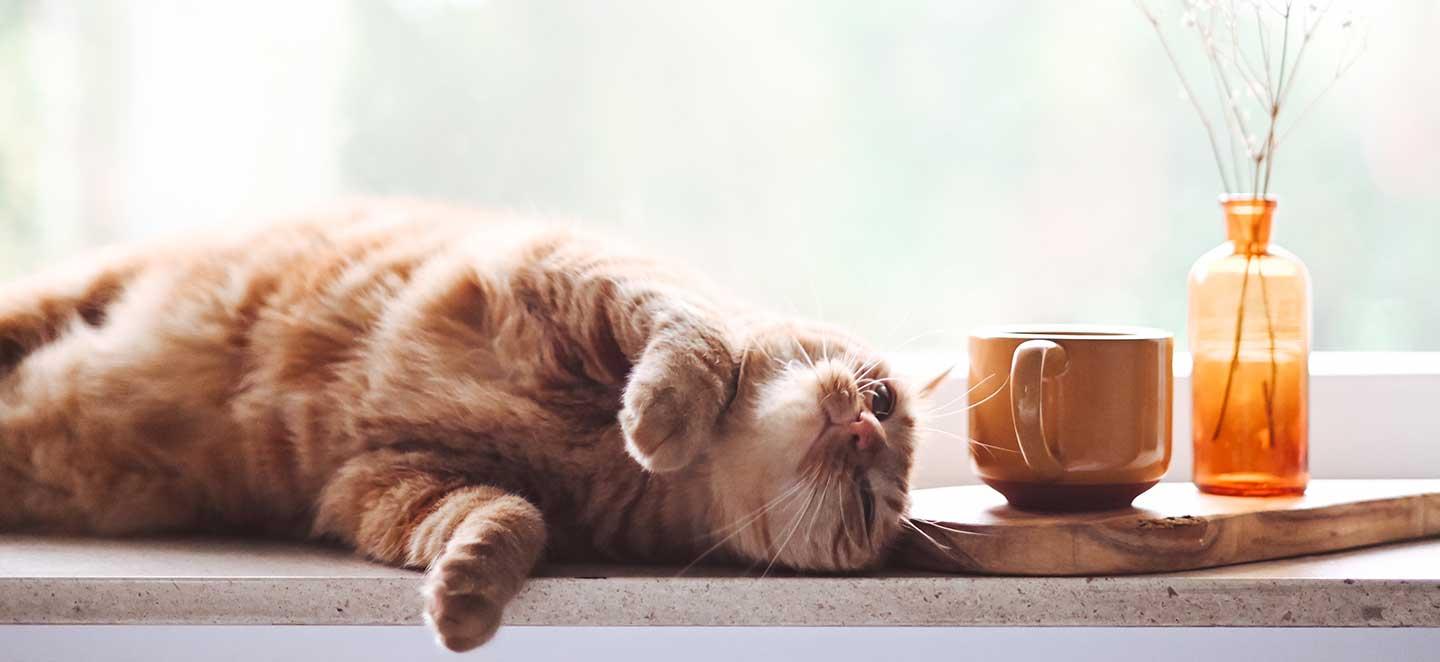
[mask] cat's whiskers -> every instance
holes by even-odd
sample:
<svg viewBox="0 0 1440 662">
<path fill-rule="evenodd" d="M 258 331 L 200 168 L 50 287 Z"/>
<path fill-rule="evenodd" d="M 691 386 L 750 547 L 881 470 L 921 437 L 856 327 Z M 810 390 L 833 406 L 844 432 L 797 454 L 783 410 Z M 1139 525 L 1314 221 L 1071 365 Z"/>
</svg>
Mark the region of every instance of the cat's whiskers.
<svg viewBox="0 0 1440 662">
<path fill-rule="evenodd" d="M 898 381 L 898 378 L 894 377 L 886 377 L 884 378 L 865 378 L 860 381 L 867 385 L 888 383 L 891 382 Z"/>
<path fill-rule="evenodd" d="M 929 526 L 946 531 L 963 535 L 988 536 L 993 534 L 952 528 L 945 526 L 934 520 L 930 520 L 921 518 L 907 518 L 909 521 L 922 523 Z"/>
<path fill-rule="evenodd" d="M 907 345 L 919 339 L 934 335 L 948 333 L 955 330 L 951 329 L 940 328 L 920 333 L 907 339 L 896 345 L 890 347 L 885 350 L 884 354 L 894 353 Z"/>
<path fill-rule="evenodd" d="M 883 361 L 883 356 L 877 355 L 876 357 L 869 361 L 855 368 L 855 373 L 857 378 L 864 378 L 876 367 Z"/>
<path fill-rule="evenodd" d="M 797 496 L 806 485 L 810 475 L 808 474 L 797 479 L 794 484 L 778 496 L 748 515 L 741 518 L 734 523 L 706 535 L 717 536 L 726 529 L 735 528 L 735 530 L 728 534 L 708 548 L 676 573 L 676 577 L 682 575 L 734 537 L 742 533 L 769 512 L 783 503 Z"/>
<path fill-rule="evenodd" d="M 808 495 L 804 503 L 793 519 L 792 524 L 788 527 L 788 531 L 778 550 L 774 552 L 761 577 L 766 577 L 778 559 L 783 553 L 788 544 L 802 523 L 804 515 L 807 514 L 816 495 L 816 491 L 814 488 L 814 480 L 812 480 L 812 485 Z"/>
<path fill-rule="evenodd" d="M 947 430 L 922 426 L 916 426 L 915 429 L 950 437 L 957 440 L 966 441 L 971 445 L 978 446 L 994 450 L 1013 453 L 1018 453 L 1017 450 L 986 444 L 952 432 Z"/>
<path fill-rule="evenodd" d="M 774 356 L 764 347 L 763 343 L 754 343 L 754 349 L 758 351 L 771 361 L 780 363 L 783 367 L 784 363 Z"/>
<path fill-rule="evenodd" d="M 871 527 L 866 519 L 864 504 L 865 498 L 863 491 L 864 487 L 856 483 L 854 493 L 856 497 L 857 501 L 856 507 L 859 532 L 859 537 L 854 546 L 856 550 L 862 550 L 872 545 L 873 541 Z"/>
<path fill-rule="evenodd" d="M 926 540 L 938 548 L 949 552 L 951 548 L 937 541 L 932 537 L 921 529 L 907 518 L 902 518 L 902 524 L 909 527 L 920 535 Z"/>
<path fill-rule="evenodd" d="M 785 499 L 774 504 L 760 512 L 758 512 L 743 522 L 742 526 L 715 543 L 678 571 L 675 576 L 682 576 L 705 558 L 714 552 L 731 539 L 747 530 L 762 518 L 770 510 L 800 495 L 800 490 L 796 489 L 791 491 L 784 495 Z M 758 558 L 751 566 L 758 565 Z"/>
<path fill-rule="evenodd" d="M 857 380 L 856 384 L 861 393 L 870 393 L 874 391 L 875 386 L 884 384 L 888 382 L 894 381 L 898 378 L 869 379 Z"/>
<path fill-rule="evenodd" d="M 965 413 L 969 410 L 962 409 L 942 414 L 933 414 L 927 413 L 925 417 L 927 420 L 936 421 L 952 417 Z"/>
<path fill-rule="evenodd" d="M 856 519 L 863 518 L 863 509 L 860 504 L 859 485 L 853 480 L 841 482 L 838 500 L 840 515 L 838 522 L 847 544 L 843 552 L 847 556 L 863 553 L 868 545 L 868 540 L 861 539 L 857 540 L 853 532 L 853 526 L 844 503 L 851 498 L 856 499 L 855 509 Z M 860 535 L 864 535 L 864 526 Z"/>
<path fill-rule="evenodd" d="M 810 515 L 810 524 L 807 526 L 805 535 L 807 540 L 812 540 L 811 535 L 820 516 L 824 511 L 824 506 L 828 499 L 830 493 L 833 489 L 835 485 L 837 475 L 833 472 L 821 482 L 817 482 L 816 488 L 817 498 L 814 511 Z"/>
<path fill-rule="evenodd" d="M 805 486 L 804 481 L 798 480 L 786 490 L 786 491 L 750 513 L 727 525 L 705 534 L 708 537 L 714 536 L 744 525 L 751 520 L 763 514 L 777 505 L 780 500 L 790 496 Z"/>
<path fill-rule="evenodd" d="M 910 321 L 919 306 L 904 306 L 904 313 L 900 316 L 885 330 L 883 334 L 876 337 L 888 339 L 891 338 Z"/>
<path fill-rule="evenodd" d="M 792 334 L 789 337 L 795 346 L 800 352 L 801 356 L 805 359 L 806 364 L 813 370 L 817 367 L 817 365 L 812 357 L 804 346 L 797 337 Z"/>
<path fill-rule="evenodd" d="M 811 520 L 805 535 L 807 541 L 813 541 L 812 535 L 816 524 L 824 510 L 829 495 L 835 483 L 835 478 L 832 473 L 831 479 L 827 480 L 824 487 L 821 491 L 819 503 L 817 505 L 815 511 L 811 516 Z"/>
<path fill-rule="evenodd" d="M 838 503 L 840 514 L 840 525 L 848 541 L 852 547 L 859 547 L 851 532 L 845 508 L 846 497 L 855 494 L 858 501 L 858 494 L 853 490 L 846 490 L 839 496 Z M 854 487 L 858 491 L 858 485 Z"/>
<path fill-rule="evenodd" d="M 990 445 L 983 444 L 977 442 L 970 444 L 972 454 L 975 448 L 979 448 L 985 451 L 991 461 L 996 461 L 997 459 L 994 451 L 999 449 L 998 448 Z"/>
<path fill-rule="evenodd" d="M 929 410 L 932 412 L 941 411 L 956 404 L 962 400 L 966 399 L 977 389 L 996 376 L 996 374 L 992 373 L 971 386 L 963 393 L 942 404 L 936 405 Z"/>
<path fill-rule="evenodd" d="M 1005 388 L 1008 383 L 1008 376 L 996 389 L 994 392 L 978 401 L 966 404 L 964 407 L 951 412 L 939 412 L 933 411 L 926 415 L 932 417 L 942 417 L 952 415 L 952 414 L 973 409 L 987 402 L 1006 390 Z"/>
</svg>

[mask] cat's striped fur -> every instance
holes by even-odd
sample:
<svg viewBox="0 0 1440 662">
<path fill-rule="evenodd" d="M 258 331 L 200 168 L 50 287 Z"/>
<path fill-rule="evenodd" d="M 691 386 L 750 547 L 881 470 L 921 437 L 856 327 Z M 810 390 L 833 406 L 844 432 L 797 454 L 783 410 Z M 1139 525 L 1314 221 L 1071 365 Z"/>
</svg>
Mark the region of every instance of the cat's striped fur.
<svg viewBox="0 0 1440 662">
<path fill-rule="evenodd" d="M 819 570 L 857 569 L 878 563 L 900 528 L 913 443 L 915 393 L 895 381 L 881 361 L 855 339 L 822 326 L 766 318 L 717 298 L 665 267 L 559 231 L 418 203 L 370 202 L 282 224 L 247 236 L 190 240 L 95 256 L 0 288 L 0 528 L 120 535 L 175 531 L 219 531 L 335 539 L 378 561 L 427 570 L 423 607 L 446 645 L 459 651 L 491 637 L 505 605 L 540 558 L 688 563 L 700 557 Z M 896 402 L 882 423 L 870 410 L 881 384 Z M 880 444 L 856 444 L 855 430 L 875 432 Z"/>
</svg>

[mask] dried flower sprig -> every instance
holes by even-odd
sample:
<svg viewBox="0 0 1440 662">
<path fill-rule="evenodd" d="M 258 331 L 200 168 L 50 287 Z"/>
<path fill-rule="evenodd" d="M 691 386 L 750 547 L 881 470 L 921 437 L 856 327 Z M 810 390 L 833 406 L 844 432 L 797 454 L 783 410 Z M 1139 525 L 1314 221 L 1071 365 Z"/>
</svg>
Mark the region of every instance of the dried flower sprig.
<svg viewBox="0 0 1440 662">
<path fill-rule="evenodd" d="M 1218 98 L 1218 109 L 1206 109 L 1175 53 L 1158 14 L 1143 0 L 1133 1 L 1157 35 L 1164 51 L 1176 73 L 1183 93 L 1202 121 L 1225 193 L 1267 197 L 1275 158 L 1279 146 L 1309 114 L 1311 110 L 1352 67 L 1364 51 L 1368 36 L 1366 28 L 1351 16 L 1343 19 L 1338 26 L 1344 37 L 1335 68 L 1318 93 L 1302 105 L 1292 121 L 1287 114 L 1306 53 L 1330 14 L 1335 0 L 1322 4 L 1306 3 L 1297 8 L 1292 1 L 1279 5 L 1263 0 L 1176 0 L 1182 13 L 1182 28 L 1198 37 Z M 1252 132 L 1252 110 L 1258 110 L 1264 119 Z M 1241 189 L 1247 178 L 1250 184 L 1248 191 Z M 1288 122 L 1282 127 L 1282 114 Z M 1221 149 L 1221 136 L 1227 149 Z"/>
<path fill-rule="evenodd" d="M 1351 18 L 1344 19 L 1339 26 L 1345 36 L 1333 74 L 1284 129 L 1280 125 L 1282 112 L 1288 108 L 1305 55 L 1335 1 L 1331 0 L 1323 6 L 1308 2 L 1297 11 L 1292 1 L 1278 7 L 1267 0 L 1179 0 L 1184 26 L 1198 37 L 1220 102 L 1218 110 L 1230 156 L 1229 164 L 1221 152 L 1214 122 L 1190 83 L 1167 38 L 1159 18 L 1143 0 L 1133 1 L 1154 29 L 1187 97 L 1203 124 L 1226 194 L 1263 200 L 1267 199 L 1277 149 L 1307 116 L 1312 108 L 1356 62 L 1365 49 L 1368 34 Z M 1209 440 L 1219 441 L 1229 408 L 1233 384 L 1239 368 L 1247 298 L 1253 265 L 1260 292 L 1268 342 L 1269 380 L 1261 383 L 1267 428 L 1264 446 L 1272 444 L 1276 434 L 1274 413 L 1277 375 L 1276 340 L 1263 259 L 1252 247 L 1246 247 L 1244 271 L 1240 286 L 1233 345 L 1220 409 Z M 1251 131 L 1251 111 L 1257 105 L 1264 116 L 1264 138 Z M 1299 26 L 1300 34 L 1292 57 L 1292 20 Z M 1252 184 L 1247 192 L 1238 189 L 1247 170 Z M 1275 58 L 1275 22 L 1280 23 L 1278 62 Z M 1253 23 L 1255 39 L 1249 39 L 1250 27 L 1244 23 Z"/>
</svg>

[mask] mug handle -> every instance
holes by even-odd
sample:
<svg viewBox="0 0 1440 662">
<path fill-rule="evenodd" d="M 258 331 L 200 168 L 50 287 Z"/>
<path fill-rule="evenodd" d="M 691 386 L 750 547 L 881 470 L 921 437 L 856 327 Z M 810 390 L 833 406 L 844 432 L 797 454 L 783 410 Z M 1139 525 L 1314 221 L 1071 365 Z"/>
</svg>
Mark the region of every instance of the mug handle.
<svg viewBox="0 0 1440 662">
<path fill-rule="evenodd" d="M 1063 464 L 1052 450 L 1044 435 L 1042 410 L 1043 395 L 1042 381 L 1046 361 L 1059 362 L 1062 371 L 1068 360 L 1063 348 L 1050 340 L 1034 339 L 1020 344 L 1014 351 L 1009 379 L 1011 407 L 1017 442 L 1025 462 L 1041 481 L 1054 481 L 1064 473 Z"/>
</svg>

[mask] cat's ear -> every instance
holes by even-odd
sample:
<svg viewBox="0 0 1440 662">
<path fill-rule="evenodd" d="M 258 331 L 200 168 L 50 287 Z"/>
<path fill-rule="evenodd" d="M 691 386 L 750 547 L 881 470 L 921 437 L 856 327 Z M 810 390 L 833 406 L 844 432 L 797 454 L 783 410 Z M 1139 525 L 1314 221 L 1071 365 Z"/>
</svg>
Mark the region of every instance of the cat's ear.
<svg viewBox="0 0 1440 662">
<path fill-rule="evenodd" d="M 951 373 L 954 369 L 956 365 L 952 364 L 918 389 L 920 397 L 928 397 L 933 394 Z"/>
</svg>

